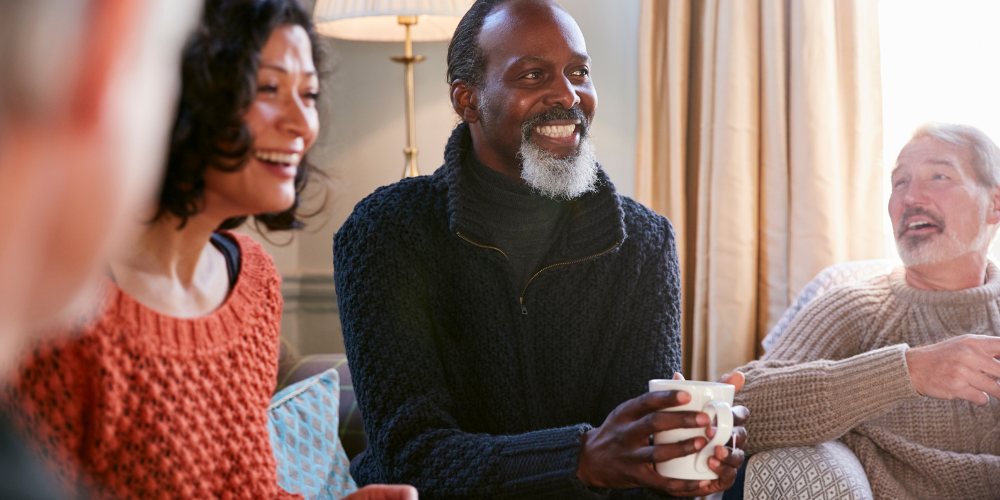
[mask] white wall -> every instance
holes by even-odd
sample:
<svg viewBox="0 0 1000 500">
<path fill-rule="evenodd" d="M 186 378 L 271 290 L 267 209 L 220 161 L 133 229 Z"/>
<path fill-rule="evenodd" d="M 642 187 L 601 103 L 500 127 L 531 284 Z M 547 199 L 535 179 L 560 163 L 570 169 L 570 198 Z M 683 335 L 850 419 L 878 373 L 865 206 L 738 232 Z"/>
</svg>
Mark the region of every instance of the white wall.
<svg viewBox="0 0 1000 500">
<path fill-rule="evenodd" d="M 640 8 L 640 0 L 557 0 L 577 21 L 587 41 L 587 49 L 593 61 L 592 69 L 594 83 L 598 93 L 599 105 L 592 129 L 599 160 L 620 193 L 632 196 L 635 190 L 635 167 L 638 112 L 637 92 L 638 88 L 638 32 Z"/>
<path fill-rule="evenodd" d="M 305 353 L 343 351 L 336 309 L 314 303 L 303 310 L 294 295 L 298 293 L 320 295 L 332 301 L 331 285 L 322 281 L 332 276 L 332 236 L 352 211 L 356 203 L 379 187 L 399 180 L 403 169 L 404 123 L 402 66 L 389 60 L 402 52 L 402 43 L 355 42 L 325 38 L 324 47 L 331 72 L 323 78 L 321 122 L 321 134 L 309 157 L 312 162 L 330 174 L 332 186 L 324 214 L 309 221 L 309 227 L 285 248 L 267 245 L 287 282 L 285 333 Z M 633 195 L 635 178 L 635 139 L 637 124 L 637 60 L 639 8 L 640 0 L 557 0 L 577 21 L 583 31 L 593 63 L 593 77 L 600 101 L 592 130 L 600 161 L 621 194 Z M 430 174 L 442 164 L 445 143 L 458 119 L 450 107 L 449 87 L 445 80 L 447 42 L 415 43 L 414 52 L 428 58 L 415 68 L 419 165 L 422 174 Z"/>
</svg>

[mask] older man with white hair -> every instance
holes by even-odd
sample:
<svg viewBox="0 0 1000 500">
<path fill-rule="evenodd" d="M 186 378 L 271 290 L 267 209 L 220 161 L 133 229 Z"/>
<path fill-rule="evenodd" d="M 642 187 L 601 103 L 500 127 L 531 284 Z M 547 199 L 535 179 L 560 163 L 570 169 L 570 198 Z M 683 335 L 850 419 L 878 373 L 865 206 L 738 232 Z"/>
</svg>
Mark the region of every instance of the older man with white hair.
<svg viewBox="0 0 1000 500">
<path fill-rule="evenodd" d="M 986 257 L 1000 220 L 1000 149 L 980 130 L 964 125 L 926 125 L 918 129 L 900 153 L 892 173 L 892 191 L 888 208 L 903 265 L 889 274 L 835 288 L 811 303 L 795 318 L 776 346 L 761 359 L 742 368 L 748 380 L 737 398 L 754 416 L 748 423 L 747 453 L 840 440 L 859 458 L 876 499 L 924 498 L 945 499 L 997 498 L 1000 493 L 1000 361 L 1000 268 Z"/>
</svg>

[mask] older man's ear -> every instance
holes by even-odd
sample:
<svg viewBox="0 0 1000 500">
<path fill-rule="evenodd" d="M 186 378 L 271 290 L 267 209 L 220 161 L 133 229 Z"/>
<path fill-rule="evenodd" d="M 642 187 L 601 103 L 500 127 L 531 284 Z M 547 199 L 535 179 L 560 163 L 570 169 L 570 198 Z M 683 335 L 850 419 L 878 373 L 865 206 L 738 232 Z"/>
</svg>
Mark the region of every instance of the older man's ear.
<svg viewBox="0 0 1000 500">
<path fill-rule="evenodd" d="M 478 107 L 477 88 L 461 80 L 457 80 L 451 84 L 451 99 L 454 110 L 466 123 L 475 123 L 479 119 Z"/>
<path fill-rule="evenodd" d="M 990 188 L 988 194 L 989 198 L 990 208 L 987 217 L 987 224 L 993 225 L 1000 223 L 1000 186 L 995 186 Z"/>
</svg>

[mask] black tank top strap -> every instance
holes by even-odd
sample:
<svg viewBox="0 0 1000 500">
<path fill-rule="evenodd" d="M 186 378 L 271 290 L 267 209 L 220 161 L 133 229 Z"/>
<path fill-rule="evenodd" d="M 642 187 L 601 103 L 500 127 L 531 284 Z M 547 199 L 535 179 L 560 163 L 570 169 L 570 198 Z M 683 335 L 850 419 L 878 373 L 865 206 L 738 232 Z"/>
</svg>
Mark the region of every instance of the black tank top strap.
<svg viewBox="0 0 1000 500">
<path fill-rule="evenodd" d="M 227 270 L 229 279 L 229 291 L 232 291 L 239 277 L 241 265 L 241 257 L 239 244 L 229 235 L 214 232 L 211 236 L 211 242 L 223 255 L 226 261 Z"/>
</svg>

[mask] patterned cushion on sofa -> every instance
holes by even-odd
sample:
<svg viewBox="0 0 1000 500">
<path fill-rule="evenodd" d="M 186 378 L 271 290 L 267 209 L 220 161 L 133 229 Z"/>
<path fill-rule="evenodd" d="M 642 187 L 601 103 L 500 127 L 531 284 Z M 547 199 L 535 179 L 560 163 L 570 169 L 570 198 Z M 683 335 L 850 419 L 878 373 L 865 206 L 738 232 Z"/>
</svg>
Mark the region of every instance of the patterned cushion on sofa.
<svg viewBox="0 0 1000 500">
<path fill-rule="evenodd" d="M 840 441 L 830 441 L 820 445 L 782 448 L 755 454 L 749 458 L 744 493 L 745 500 L 773 500 L 792 499 L 815 500 L 871 500 L 873 495 L 864 470 L 854 453 Z"/>
<path fill-rule="evenodd" d="M 273 452 L 277 462 L 278 484 L 287 491 L 302 494 L 306 500 L 337 500 L 356 490 L 356 486 L 349 474 L 349 462 L 338 438 L 339 379 L 337 369 L 330 369 L 289 386 L 275 394 L 268 409 L 268 424 Z"/>
<path fill-rule="evenodd" d="M 336 369 L 340 379 L 340 421 L 339 438 L 348 458 L 352 459 L 367 447 L 367 441 L 360 412 L 355 397 L 350 372 L 345 354 L 341 353 L 317 354 L 300 357 L 293 353 L 279 363 L 278 382 L 278 390 L 332 368 Z"/>
</svg>

